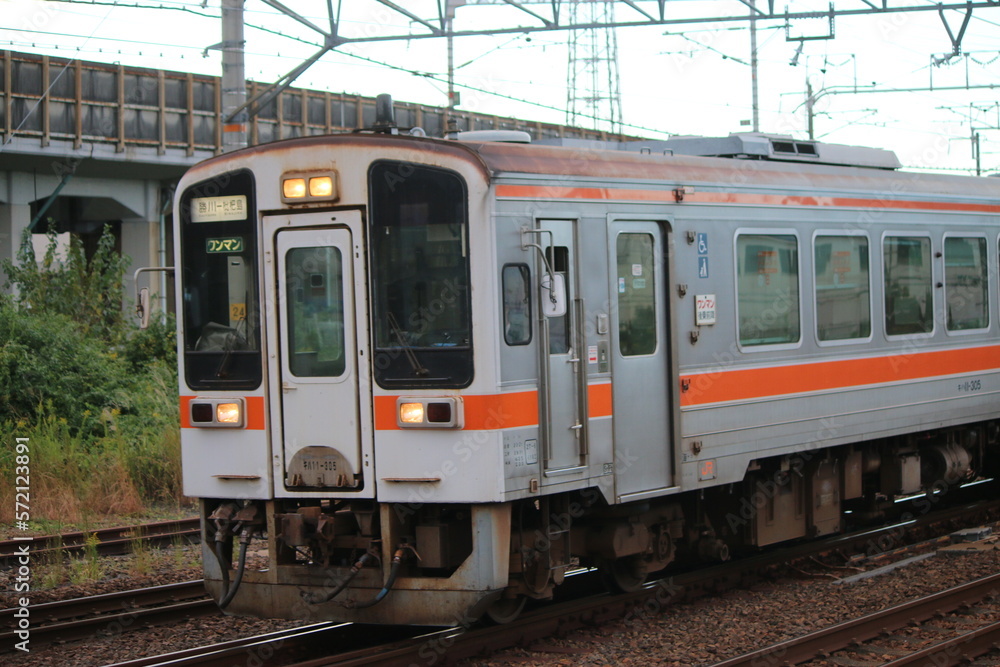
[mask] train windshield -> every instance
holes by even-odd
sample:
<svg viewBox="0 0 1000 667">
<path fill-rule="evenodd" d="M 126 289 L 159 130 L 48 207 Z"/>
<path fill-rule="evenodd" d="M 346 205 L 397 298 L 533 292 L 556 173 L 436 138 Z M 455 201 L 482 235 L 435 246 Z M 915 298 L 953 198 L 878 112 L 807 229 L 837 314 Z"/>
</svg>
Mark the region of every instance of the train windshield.
<svg viewBox="0 0 1000 667">
<path fill-rule="evenodd" d="M 257 286 L 254 186 L 252 175 L 244 170 L 199 183 L 184 192 L 180 203 L 182 287 L 184 330 L 183 344 L 186 382 L 191 389 L 252 389 L 258 387 L 262 378 L 259 332 L 259 312 Z"/>
<path fill-rule="evenodd" d="M 369 172 L 374 352 L 376 382 L 385 387 L 465 387 L 471 382 L 473 373 L 469 284 L 467 197 L 465 184 L 461 177 L 451 171 L 403 162 L 381 161 L 374 164 Z"/>
</svg>

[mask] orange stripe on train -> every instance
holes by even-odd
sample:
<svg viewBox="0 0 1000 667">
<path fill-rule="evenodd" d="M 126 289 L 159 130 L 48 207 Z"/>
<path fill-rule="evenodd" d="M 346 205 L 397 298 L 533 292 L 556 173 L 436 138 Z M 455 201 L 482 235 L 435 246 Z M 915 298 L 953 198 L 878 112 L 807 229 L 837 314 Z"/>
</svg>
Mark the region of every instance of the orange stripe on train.
<svg viewBox="0 0 1000 667">
<path fill-rule="evenodd" d="M 850 197 L 778 195 L 753 193 L 711 192 L 696 192 L 684 195 L 684 203 L 700 203 L 787 206 L 844 207 L 885 209 L 960 211 L 990 213 L 1000 213 L 1000 205 L 934 201 L 851 198 Z M 668 202 L 676 202 L 673 190 L 649 190 L 622 188 L 608 188 L 520 185 L 498 185 L 496 189 L 497 197 L 548 199 L 571 199 Z"/>
<path fill-rule="evenodd" d="M 911 351 L 885 356 L 761 368 L 727 370 L 721 366 L 719 370 L 680 376 L 680 406 L 689 406 L 736 401 L 915 380 L 1000 369 L 1000 346 L 991 346 L 916 353 Z"/>
<path fill-rule="evenodd" d="M 538 394 L 536 390 L 487 395 L 462 395 L 464 414 L 464 430 L 493 430 L 537 426 L 539 421 Z M 612 395 L 610 383 L 588 385 L 588 410 L 589 418 L 607 417 L 612 415 Z M 374 396 L 375 430 L 399 430 L 396 415 L 396 403 L 399 396 Z"/>
</svg>

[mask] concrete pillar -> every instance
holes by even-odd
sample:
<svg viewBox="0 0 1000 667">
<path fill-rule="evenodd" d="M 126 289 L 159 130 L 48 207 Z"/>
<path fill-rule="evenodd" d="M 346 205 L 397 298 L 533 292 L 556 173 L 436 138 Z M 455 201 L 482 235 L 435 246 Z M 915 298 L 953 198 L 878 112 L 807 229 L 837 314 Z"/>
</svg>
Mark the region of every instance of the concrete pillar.
<svg viewBox="0 0 1000 667">
<path fill-rule="evenodd" d="M 30 205 L 24 204 L 0 204 L 0 261 L 5 260 L 16 261 L 23 233 L 28 227 L 31 221 Z M 7 275 L 0 267 L 0 287 L 7 282 Z"/>
<path fill-rule="evenodd" d="M 131 260 L 131 265 L 126 271 L 124 278 L 125 293 L 123 302 L 123 306 L 126 312 L 134 312 L 135 286 L 133 279 L 134 272 L 137 268 L 155 265 L 156 259 L 155 247 L 156 231 L 156 222 L 142 219 L 123 219 L 121 226 L 121 234 L 122 254 L 128 256 Z M 142 280 L 148 280 L 144 276 Z M 150 291 L 155 292 L 155 288 Z"/>
</svg>

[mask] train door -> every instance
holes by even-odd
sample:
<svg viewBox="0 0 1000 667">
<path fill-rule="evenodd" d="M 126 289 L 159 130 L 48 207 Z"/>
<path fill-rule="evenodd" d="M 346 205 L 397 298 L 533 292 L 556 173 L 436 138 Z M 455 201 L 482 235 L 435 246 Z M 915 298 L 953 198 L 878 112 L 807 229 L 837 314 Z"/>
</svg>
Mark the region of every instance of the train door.
<svg viewBox="0 0 1000 667">
<path fill-rule="evenodd" d="M 611 223 L 609 237 L 611 274 L 613 391 L 616 495 L 621 499 L 625 496 L 673 486 L 672 416 L 670 384 L 670 335 L 666 293 L 667 269 L 662 226 L 654 222 L 615 221 Z"/>
<path fill-rule="evenodd" d="M 274 240 L 265 279 L 266 294 L 275 295 L 269 319 L 270 350 L 279 357 L 271 362 L 278 378 L 272 382 L 272 419 L 281 448 L 275 447 L 276 464 L 280 452 L 283 468 L 276 477 L 285 483 L 276 483 L 276 493 L 283 496 L 282 485 L 287 492 L 329 491 L 335 489 L 350 491 L 362 485 L 363 460 L 359 398 L 363 369 L 358 368 L 357 314 L 356 303 L 364 306 L 364 282 L 363 253 L 355 252 L 354 237 L 360 233 L 361 216 L 359 211 L 341 211 L 331 220 L 330 214 L 277 216 L 265 220 L 265 238 Z M 309 223 L 327 222 L 323 227 L 299 227 Z"/>
<path fill-rule="evenodd" d="M 563 277 L 566 291 L 566 314 L 551 317 L 541 316 L 541 366 L 543 375 L 539 395 L 540 404 L 539 408 L 544 444 L 544 477 L 551 483 L 563 481 L 563 476 L 585 472 L 586 429 L 582 415 L 586 414 L 581 390 L 583 366 L 579 347 L 578 330 L 576 222 L 572 220 L 539 220 L 538 225 L 540 241 L 544 254 L 544 261 L 539 257 L 538 276 L 545 276 L 549 270 Z M 548 298 L 547 290 L 541 289 L 540 299 Z"/>
</svg>

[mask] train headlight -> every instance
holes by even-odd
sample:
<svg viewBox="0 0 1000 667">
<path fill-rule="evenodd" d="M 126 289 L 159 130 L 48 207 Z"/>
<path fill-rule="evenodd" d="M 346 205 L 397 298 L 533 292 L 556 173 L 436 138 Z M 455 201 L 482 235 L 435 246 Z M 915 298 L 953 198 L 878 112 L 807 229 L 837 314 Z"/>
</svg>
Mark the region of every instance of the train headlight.
<svg viewBox="0 0 1000 667">
<path fill-rule="evenodd" d="M 219 423 L 228 424 L 240 424 L 242 421 L 242 416 L 241 405 L 238 403 L 221 403 L 216 406 L 216 418 Z"/>
<path fill-rule="evenodd" d="M 288 199 L 300 199 L 306 196 L 306 180 L 303 178 L 289 178 L 283 180 L 282 186 L 283 198 Z"/>
<path fill-rule="evenodd" d="M 425 412 L 423 403 L 415 402 L 413 403 L 402 403 L 399 407 L 399 419 L 402 425 L 419 425 L 424 423 Z"/>
<path fill-rule="evenodd" d="M 424 398 L 405 397 L 397 400 L 397 425 L 401 428 L 462 428 L 462 400 L 456 397 Z"/>
<path fill-rule="evenodd" d="M 322 176 L 309 179 L 309 193 L 310 197 L 325 198 L 332 196 L 334 193 L 334 185 L 332 176 Z"/>
<path fill-rule="evenodd" d="M 242 428 L 245 423 L 245 406 L 243 398 L 203 398 L 199 397 L 192 400 L 190 404 L 189 422 L 192 427 L 207 428 Z"/>
<path fill-rule="evenodd" d="M 292 204 L 305 204 L 317 202 L 329 202 L 336 201 L 339 197 L 338 176 L 336 171 L 326 171 L 317 173 L 293 172 L 283 174 L 281 180 L 282 202 Z"/>
</svg>

